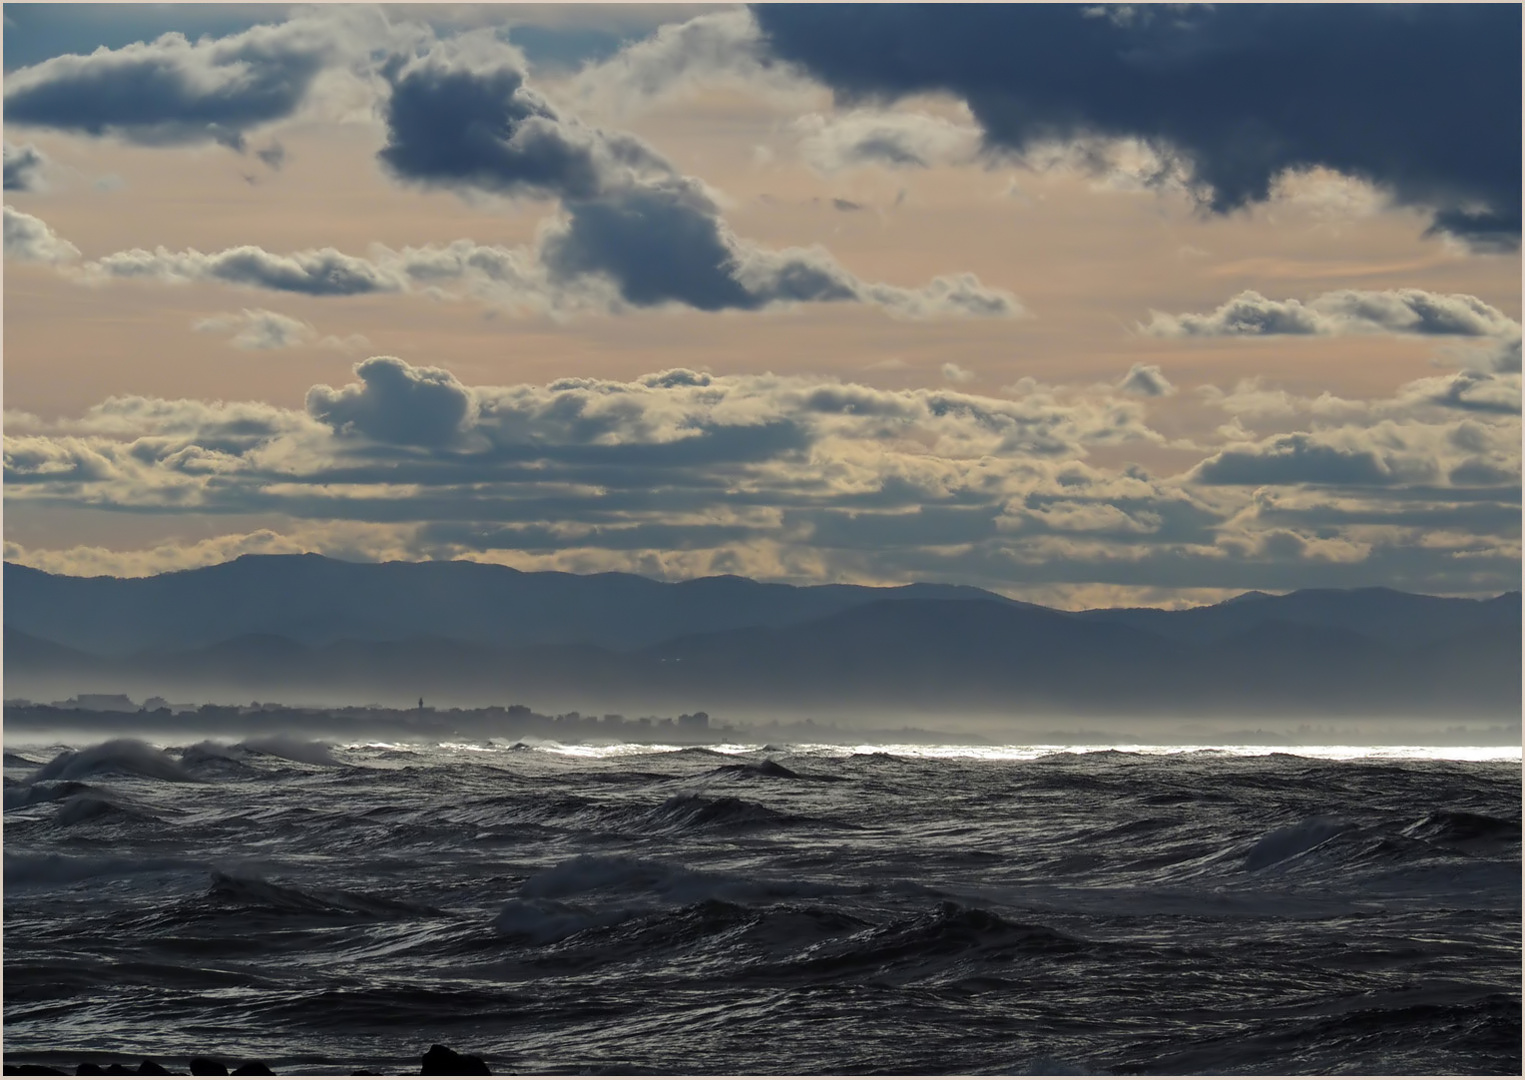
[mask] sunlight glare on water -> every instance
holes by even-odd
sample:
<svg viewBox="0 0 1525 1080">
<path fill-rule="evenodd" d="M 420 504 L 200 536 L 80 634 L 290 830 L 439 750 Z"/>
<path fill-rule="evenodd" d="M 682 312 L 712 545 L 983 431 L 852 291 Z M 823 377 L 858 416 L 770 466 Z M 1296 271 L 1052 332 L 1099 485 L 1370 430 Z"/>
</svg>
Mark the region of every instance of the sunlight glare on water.
<svg viewBox="0 0 1525 1080">
<path fill-rule="evenodd" d="M 1485 761 L 1521 760 L 1522 752 L 1519 746 L 1432 746 L 1410 745 L 1383 746 L 1339 745 L 1143 745 L 1106 743 L 1078 745 L 1049 744 L 972 746 L 968 745 L 884 744 L 863 744 L 849 747 L 850 752 L 859 754 L 882 753 L 903 757 L 940 758 L 966 758 L 989 761 L 1011 760 L 1022 761 L 1058 754 L 1084 754 L 1110 751 L 1143 755 L 1215 754 L 1238 757 L 1255 757 L 1279 754 L 1327 760 L 1371 759 Z M 843 748 L 823 744 L 796 747 L 798 751 L 840 753 Z"/>
<path fill-rule="evenodd" d="M 1156 756 L 1207 754 L 1235 757 L 1259 757 L 1277 754 L 1332 761 L 1371 759 L 1382 760 L 1422 760 L 1479 762 L 1523 760 L 1520 746 L 1336 745 L 1127 744 L 1123 743 L 974 745 L 970 744 L 868 743 L 847 745 L 832 743 L 788 743 L 789 752 L 803 755 L 884 754 L 907 758 L 995 761 L 1028 761 L 1059 754 L 1085 754 L 1111 752 Z M 606 759 L 698 749 L 731 756 L 783 749 L 779 746 L 757 742 L 702 744 L 635 743 L 581 744 L 527 739 L 512 743 L 490 741 L 487 745 L 459 742 L 437 743 L 443 750 L 496 753 L 524 747 L 574 758 Z M 395 750 L 405 745 L 373 742 L 347 744 L 348 749 L 382 748 Z"/>
</svg>

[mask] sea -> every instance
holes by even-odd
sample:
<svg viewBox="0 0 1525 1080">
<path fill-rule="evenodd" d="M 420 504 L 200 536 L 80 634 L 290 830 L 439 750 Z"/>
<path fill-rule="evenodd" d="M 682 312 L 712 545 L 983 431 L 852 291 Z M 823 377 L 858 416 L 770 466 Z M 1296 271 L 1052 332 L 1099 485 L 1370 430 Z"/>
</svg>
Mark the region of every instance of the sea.
<svg viewBox="0 0 1525 1080">
<path fill-rule="evenodd" d="M 173 745 L 128 739 L 53 745 L 5 742 L 3 1028 L 6 1066 L 157 1063 L 182 1072 L 192 1056 L 261 1061 L 280 1074 L 415 1074 L 432 1043 L 481 1057 L 496 1074 L 1521 1074 L 1521 764 L 1519 748 L 818 745 L 576 745 L 526 741 L 322 742 L 291 735 Z"/>
</svg>

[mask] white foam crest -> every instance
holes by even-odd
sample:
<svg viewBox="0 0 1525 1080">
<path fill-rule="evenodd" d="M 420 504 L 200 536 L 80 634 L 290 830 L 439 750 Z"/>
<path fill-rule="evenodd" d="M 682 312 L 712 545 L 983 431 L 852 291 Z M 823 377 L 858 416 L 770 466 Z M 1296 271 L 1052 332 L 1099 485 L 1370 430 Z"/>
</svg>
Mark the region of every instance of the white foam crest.
<svg viewBox="0 0 1525 1080">
<path fill-rule="evenodd" d="M 211 740 L 205 740 L 199 743 L 182 748 L 180 752 L 182 763 L 189 763 L 210 758 L 235 762 L 241 762 L 244 756 L 233 745 L 221 743 Z"/>
<path fill-rule="evenodd" d="M 908 758 L 1025 761 L 1059 754 L 1074 755 L 1113 752 L 1152 756 L 1211 754 L 1232 757 L 1261 757 L 1280 754 L 1323 760 L 1401 760 L 1516 761 L 1522 758 L 1521 746 L 1352 745 L 1319 745 L 1139 744 L 1116 742 L 1111 743 L 974 745 L 901 743 L 867 743 L 851 745 L 820 743 L 791 744 L 790 752 L 837 757 L 845 753 L 866 755 L 876 753 Z"/>
<path fill-rule="evenodd" d="M 288 734 L 274 734 L 247 738 L 237 745 L 243 749 L 309 765 L 340 766 L 344 764 L 334 756 L 332 745 L 321 741 L 304 739 Z"/>
<path fill-rule="evenodd" d="M 704 749 L 718 754 L 733 755 L 755 752 L 762 748 L 762 743 L 689 744 L 644 743 L 576 744 L 527 736 L 517 740 L 520 745 L 566 756 L 596 759 L 613 759 L 676 752 L 693 749 Z"/>
</svg>

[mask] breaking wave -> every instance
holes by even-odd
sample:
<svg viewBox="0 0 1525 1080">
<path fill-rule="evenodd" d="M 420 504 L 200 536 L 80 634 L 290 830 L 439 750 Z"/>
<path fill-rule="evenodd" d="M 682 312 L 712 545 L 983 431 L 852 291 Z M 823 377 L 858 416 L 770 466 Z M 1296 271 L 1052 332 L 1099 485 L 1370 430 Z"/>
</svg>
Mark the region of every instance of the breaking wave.
<svg viewBox="0 0 1525 1080">
<path fill-rule="evenodd" d="M 89 776 L 123 774 L 176 782 L 191 782 L 195 779 L 165 753 L 139 740 L 123 738 L 111 740 L 77 751 L 64 751 L 27 778 L 26 783 L 31 784 L 51 780 L 75 780 Z"/>
</svg>

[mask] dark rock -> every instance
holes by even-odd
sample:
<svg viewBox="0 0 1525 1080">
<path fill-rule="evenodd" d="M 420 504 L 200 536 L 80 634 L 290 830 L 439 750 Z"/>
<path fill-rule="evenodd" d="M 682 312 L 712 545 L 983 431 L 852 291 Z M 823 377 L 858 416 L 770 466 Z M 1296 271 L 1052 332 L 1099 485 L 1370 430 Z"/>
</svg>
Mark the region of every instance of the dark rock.
<svg viewBox="0 0 1525 1080">
<path fill-rule="evenodd" d="M 125 1065 L 118 1063 L 113 1063 L 106 1067 L 104 1071 L 105 1075 L 135 1075 L 134 1071 Z"/>
<path fill-rule="evenodd" d="M 237 1076 L 242 1075 L 275 1075 L 267 1065 L 260 1061 L 248 1061 L 231 1071 L 231 1075 Z"/>
<path fill-rule="evenodd" d="M 104 1071 L 100 1066 L 93 1063 L 82 1063 L 77 1069 L 75 1075 L 83 1076 L 88 1075 L 92 1076 L 97 1075 L 105 1075 Z"/>
<path fill-rule="evenodd" d="M 41 1065 L 4 1065 L 3 1075 L 68 1075 L 61 1070 Z"/>
<path fill-rule="evenodd" d="M 192 1058 L 189 1065 L 191 1075 L 227 1075 L 227 1068 L 223 1063 L 215 1059 L 199 1058 Z"/>
<path fill-rule="evenodd" d="M 420 1075 L 491 1075 L 489 1070 L 482 1058 L 459 1053 L 436 1043 L 423 1055 Z"/>
<path fill-rule="evenodd" d="M 172 1075 L 172 1073 L 167 1069 L 150 1059 L 144 1059 L 140 1064 L 137 1070 L 138 1075 Z"/>
</svg>

